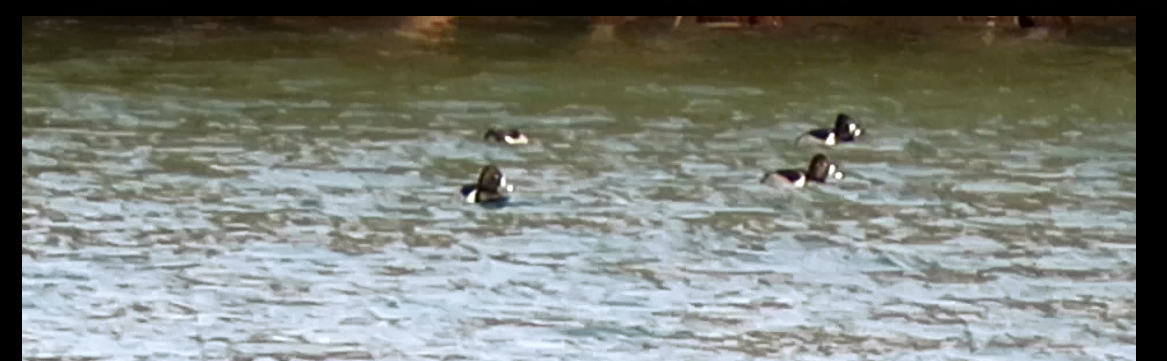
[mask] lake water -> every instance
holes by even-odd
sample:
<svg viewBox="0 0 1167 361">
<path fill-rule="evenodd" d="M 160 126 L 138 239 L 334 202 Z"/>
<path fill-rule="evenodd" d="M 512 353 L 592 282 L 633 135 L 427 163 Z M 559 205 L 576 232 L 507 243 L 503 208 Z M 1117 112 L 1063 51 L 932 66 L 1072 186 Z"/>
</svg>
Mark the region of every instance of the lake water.
<svg viewBox="0 0 1167 361">
<path fill-rule="evenodd" d="M 22 358 L 117 360 L 1136 360 L 1136 134 L 1135 47 L 1066 40 L 1025 41 L 1004 37 L 990 46 L 972 33 L 902 36 L 871 34 L 645 33 L 619 44 L 588 44 L 584 35 L 538 28 L 525 30 L 462 29 L 451 44 L 419 44 L 379 31 L 266 32 L 229 26 L 97 27 L 58 19 L 27 24 L 22 33 Z M 798 190 L 770 188 L 757 182 L 766 170 L 804 167 L 820 151 L 836 162 L 849 178 Z M 487 164 L 498 164 L 517 188 L 510 207 L 492 210 L 463 202 L 456 192 Z M 829 125 L 840 111 L 861 120 L 867 132 L 860 142 L 832 148 L 794 147 L 800 132 Z M 534 140 L 523 147 L 483 142 L 488 127 L 520 127 Z"/>
</svg>

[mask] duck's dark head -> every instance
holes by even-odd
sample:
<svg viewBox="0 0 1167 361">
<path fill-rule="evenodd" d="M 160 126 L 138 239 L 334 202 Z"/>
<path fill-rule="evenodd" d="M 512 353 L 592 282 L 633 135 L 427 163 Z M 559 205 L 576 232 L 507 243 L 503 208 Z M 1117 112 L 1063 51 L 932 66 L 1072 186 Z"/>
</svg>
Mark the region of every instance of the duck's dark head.
<svg viewBox="0 0 1167 361">
<path fill-rule="evenodd" d="M 504 130 L 490 129 L 485 134 L 484 139 L 492 140 L 509 144 L 526 144 L 529 142 L 528 137 L 517 129 Z"/>
<path fill-rule="evenodd" d="M 500 169 L 494 165 L 487 165 L 482 169 L 477 183 L 477 187 L 480 192 L 493 192 L 497 193 L 503 190 L 508 192 L 512 192 L 514 188 L 513 185 L 507 183 L 507 179 Z"/>
<path fill-rule="evenodd" d="M 505 176 L 497 166 L 493 165 L 488 165 L 483 168 L 476 184 L 463 186 L 461 192 L 467 202 L 474 203 L 506 201 L 507 197 L 503 192 L 513 192 L 515 186 L 508 184 Z"/>
<path fill-rule="evenodd" d="M 856 121 L 846 114 L 839 113 L 837 117 L 834 132 L 838 135 L 842 136 L 857 137 L 861 135 L 863 131 L 857 121 Z"/>
<path fill-rule="evenodd" d="M 810 162 L 806 176 L 810 180 L 823 183 L 829 178 L 840 180 L 844 178 L 844 174 L 838 170 L 836 165 L 830 162 L 830 160 L 824 155 L 820 153 L 815 155 Z"/>
</svg>

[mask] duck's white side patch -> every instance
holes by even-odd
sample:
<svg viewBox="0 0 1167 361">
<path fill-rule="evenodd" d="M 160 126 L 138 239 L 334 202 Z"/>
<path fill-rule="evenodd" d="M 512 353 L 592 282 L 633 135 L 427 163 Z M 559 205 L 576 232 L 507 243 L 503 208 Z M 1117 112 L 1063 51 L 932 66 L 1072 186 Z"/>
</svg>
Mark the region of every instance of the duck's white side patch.
<svg viewBox="0 0 1167 361">
<path fill-rule="evenodd" d="M 800 175 L 799 179 L 798 179 L 793 182 L 792 183 L 794 187 L 801 187 L 805 186 L 806 181 L 807 177 L 804 175 Z"/>
<path fill-rule="evenodd" d="M 474 203 L 475 201 L 476 196 L 477 192 L 477 188 L 467 193 L 466 198 L 465 196 L 465 201 L 469 203 Z"/>
<path fill-rule="evenodd" d="M 832 133 L 828 133 L 828 135 L 824 141 L 824 144 L 829 145 L 835 145 L 836 141 L 834 132 L 830 132 Z"/>
<path fill-rule="evenodd" d="M 527 144 L 528 140 L 526 136 L 524 135 L 520 135 L 517 137 L 512 137 L 508 135 L 504 137 L 504 141 L 509 144 Z"/>
<path fill-rule="evenodd" d="M 855 128 L 852 132 L 853 136 L 855 136 L 856 137 L 861 135 L 862 133 L 862 129 L 858 128 Z"/>
<path fill-rule="evenodd" d="M 857 125 L 853 123 L 849 123 L 848 126 L 848 131 L 851 133 L 855 133 L 857 129 Z"/>
</svg>

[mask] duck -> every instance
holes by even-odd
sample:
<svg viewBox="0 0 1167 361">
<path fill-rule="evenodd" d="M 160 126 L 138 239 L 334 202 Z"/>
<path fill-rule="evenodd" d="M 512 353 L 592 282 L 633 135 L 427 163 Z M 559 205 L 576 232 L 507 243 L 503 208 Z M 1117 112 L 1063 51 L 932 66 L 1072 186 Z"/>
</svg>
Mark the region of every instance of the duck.
<svg viewBox="0 0 1167 361">
<path fill-rule="evenodd" d="M 799 188 L 806 186 L 808 182 L 826 183 L 828 179 L 842 180 L 845 176 L 836 165 L 831 162 L 826 155 L 820 153 L 813 156 L 806 171 L 795 169 L 781 169 L 765 173 L 760 182 L 764 184 L 781 185 L 787 185 Z"/>
<path fill-rule="evenodd" d="M 839 113 L 836 118 L 835 126 L 833 129 L 829 128 L 815 129 L 807 132 L 797 138 L 795 144 L 814 143 L 829 146 L 833 146 L 842 143 L 855 141 L 864 131 L 855 120 L 846 114 Z"/>
<path fill-rule="evenodd" d="M 507 183 L 507 178 L 496 164 L 482 167 L 477 183 L 473 184 L 467 184 L 462 186 L 460 192 L 465 201 L 469 203 L 499 203 L 506 202 L 508 198 L 503 191 L 508 193 L 514 191 L 514 186 Z"/>
<path fill-rule="evenodd" d="M 517 129 L 503 130 L 495 129 L 488 129 L 484 136 L 484 139 L 491 140 L 512 145 L 527 144 L 529 141 L 528 137 Z"/>
</svg>

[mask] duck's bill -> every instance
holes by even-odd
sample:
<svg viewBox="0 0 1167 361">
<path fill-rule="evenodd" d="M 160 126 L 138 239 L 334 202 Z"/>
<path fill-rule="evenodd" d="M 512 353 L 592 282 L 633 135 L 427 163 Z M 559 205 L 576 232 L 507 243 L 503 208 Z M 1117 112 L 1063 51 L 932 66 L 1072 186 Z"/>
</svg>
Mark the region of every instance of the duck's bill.
<svg viewBox="0 0 1167 361">
<path fill-rule="evenodd" d="M 828 172 L 829 176 L 837 180 L 842 180 L 846 176 L 844 176 L 843 172 L 839 171 L 836 165 L 832 164 L 829 167 Z"/>
<path fill-rule="evenodd" d="M 514 190 L 514 185 L 508 183 L 507 178 L 504 174 L 500 179 L 500 185 L 499 183 L 500 188 L 506 191 L 507 192 L 513 192 Z"/>
</svg>

